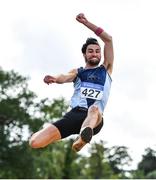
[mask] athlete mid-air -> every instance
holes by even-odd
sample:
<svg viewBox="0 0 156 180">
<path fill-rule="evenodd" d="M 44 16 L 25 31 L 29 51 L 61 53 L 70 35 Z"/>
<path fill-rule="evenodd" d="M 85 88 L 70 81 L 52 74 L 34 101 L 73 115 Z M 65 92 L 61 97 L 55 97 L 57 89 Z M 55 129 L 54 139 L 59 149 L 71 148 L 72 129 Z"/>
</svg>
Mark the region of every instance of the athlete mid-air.
<svg viewBox="0 0 156 180">
<path fill-rule="evenodd" d="M 96 36 L 100 38 L 104 43 L 104 48 L 102 52 L 104 53 L 104 60 L 100 65 L 101 57 L 101 48 L 98 42 L 95 38 L 88 38 L 81 48 L 84 57 L 85 63 L 85 67 L 81 67 L 72 70 L 65 74 L 55 75 L 57 76 L 46 75 L 44 78 L 44 82 L 48 84 L 57 83 L 62 84 L 60 83 L 74 82 L 74 92 L 71 98 L 71 110 L 64 115 L 61 119 L 53 123 L 50 123 L 45 127 L 32 135 L 29 141 L 30 146 L 33 148 L 39 148 L 44 147 L 51 143 L 55 142 L 59 140 L 67 137 L 73 134 L 79 134 L 72 146 L 72 149 L 77 152 L 85 145 L 91 141 L 93 135 L 96 135 L 101 129 L 103 125 L 103 113 L 108 100 L 109 95 L 112 81 L 110 76 L 111 76 L 113 68 L 113 62 L 114 58 L 112 37 L 108 34 L 101 28 L 92 23 L 82 13 L 76 16 L 76 20 L 87 27 L 89 29 L 94 32 Z"/>
</svg>

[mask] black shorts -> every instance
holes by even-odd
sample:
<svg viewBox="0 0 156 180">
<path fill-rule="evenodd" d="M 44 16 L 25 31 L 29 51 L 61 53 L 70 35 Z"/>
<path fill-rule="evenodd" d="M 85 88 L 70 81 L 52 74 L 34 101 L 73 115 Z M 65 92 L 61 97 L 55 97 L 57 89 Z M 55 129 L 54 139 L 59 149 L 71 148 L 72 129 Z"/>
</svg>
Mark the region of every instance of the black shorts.
<svg viewBox="0 0 156 180">
<path fill-rule="evenodd" d="M 67 137 L 73 134 L 79 134 L 80 132 L 81 127 L 83 122 L 87 116 L 88 110 L 86 108 L 76 107 L 74 108 L 65 114 L 62 118 L 62 119 L 59 120 L 53 123 L 53 125 L 55 125 L 58 129 L 60 132 L 62 139 Z M 102 120 L 100 124 L 96 127 L 93 130 L 93 135 L 96 135 L 101 129 L 103 125 L 103 117 Z"/>
</svg>

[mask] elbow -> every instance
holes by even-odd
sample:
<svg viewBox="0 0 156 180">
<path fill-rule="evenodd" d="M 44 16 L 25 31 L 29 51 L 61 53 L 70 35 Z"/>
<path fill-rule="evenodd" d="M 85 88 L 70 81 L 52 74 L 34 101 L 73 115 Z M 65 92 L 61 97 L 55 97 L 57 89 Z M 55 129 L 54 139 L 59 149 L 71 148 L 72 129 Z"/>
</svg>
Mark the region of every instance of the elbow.
<svg viewBox="0 0 156 180">
<path fill-rule="evenodd" d="M 56 78 L 56 83 L 59 84 L 65 83 L 64 82 L 64 76 L 65 75 L 61 74 Z"/>
<path fill-rule="evenodd" d="M 56 83 L 59 84 L 63 84 L 65 82 L 60 81 L 62 80 L 57 80 Z"/>
<path fill-rule="evenodd" d="M 113 41 L 112 35 L 111 37 L 109 34 L 107 41 L 106 42 L 112 43 Z"/>
<path fill-rule="evenodd" d="M 101 37 L 101 38 L 104 42 L 105 43 L 113 43 L 113 39 L 112 36 L 108 35 L 110 36 L 105 37 Z"/>
</svg>

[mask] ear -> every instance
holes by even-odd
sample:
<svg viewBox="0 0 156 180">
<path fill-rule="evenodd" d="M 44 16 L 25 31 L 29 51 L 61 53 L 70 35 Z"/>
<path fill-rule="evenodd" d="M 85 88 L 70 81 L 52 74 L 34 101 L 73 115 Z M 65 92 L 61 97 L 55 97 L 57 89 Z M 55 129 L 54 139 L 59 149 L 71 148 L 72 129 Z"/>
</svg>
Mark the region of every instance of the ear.
<svg viewBox="0 0 156 180">
<path fill-rule="evenodd" d="M 83 55 L 85 62 L 86 63 L 87 63 L 86 56 L 86 54 L 83 54 Z"/>
<path fill-rule="evenodd" d="M 83 57 L 86 58 L 86 54 L 83 53 Z"/>
</svg>

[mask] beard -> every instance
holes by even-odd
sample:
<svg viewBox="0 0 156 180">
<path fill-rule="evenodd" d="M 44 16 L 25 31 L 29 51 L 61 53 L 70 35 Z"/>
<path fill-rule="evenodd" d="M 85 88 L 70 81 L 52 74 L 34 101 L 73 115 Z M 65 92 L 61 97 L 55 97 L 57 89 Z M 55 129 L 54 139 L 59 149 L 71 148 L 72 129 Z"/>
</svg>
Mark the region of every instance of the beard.
<svg viewBox="0 0 156 180">
<path fill-rule="evenodd" d="M 100 60 L 98 59 L 85 59 L 86 63 L 90 65 L 91 66 L 97 66 L 100 62 Z"/>
</svg>

